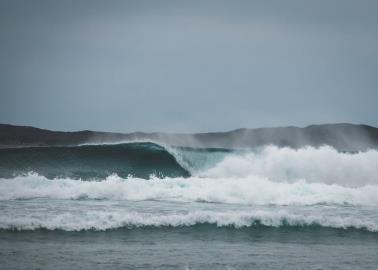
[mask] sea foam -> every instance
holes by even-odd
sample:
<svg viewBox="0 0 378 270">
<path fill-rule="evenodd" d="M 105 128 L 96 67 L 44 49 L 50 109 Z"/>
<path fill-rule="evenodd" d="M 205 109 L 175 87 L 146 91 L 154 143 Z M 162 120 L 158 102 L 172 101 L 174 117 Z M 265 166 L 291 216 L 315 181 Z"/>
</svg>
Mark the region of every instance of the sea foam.
<svg viewBox="0 0 378 270">
<path fill-rule="evenodd" d="M 50 180 L 35 174 L 31 174 L 10 179 L 1 179 L 0 184 L 0 200 L 30 199 L 37 198 L 66 199 L 86 199 L 125 200 L 136 201 L 151 200 L 194 202 L 205 202 L 235 204 L 264 205 L 270 204 L 281 205 L 345 204 L 354 205 L 363 205 L 378 206 L 378 185 L 367 185 L 359 187 L 347 187 L 334 184 L 316 183 L 309 183 L 304 180 L 299 180 L 295 182 L 275 182 L 268 179 L 256 176 L 250 176 L 242 178 L 229 177 L 225 178 L 203 178 L 199 177 L 181 178 L 152 178 L 148 180 L 136 178 L 123 179 L 115 175 L 109 177 L 102 181 L 86 181 L 67 179 L 60 179 Z"/>
<path fill-rule="evenodd" d="M 145 227 L 148 226 L 156 227 L 167 226 L 175 227 L 184 226 L 192 226 L 202 224 L 211 224 L 219 227 L 230 226 L 237 228 L 260 226 L 274 227 L 291 226 L 297 226 L 301 227 L 310 226 L 315 226 L 342 229 L 354 228 L 355 229 L 362 229 L 373 232 L 378 232 L 378 224 L 369 218 L 362 218 L 319 215 L 307 215 L 295 214 L 285 211 L 280 210 L 276 211 L 245 211 L 229 212 L 193 211 L 189 213 L 153 213 L 130 212 L 94 211 L 88 210 L 79 214 L 72 212 L 60 214 L 53 214 L 49 215 L 43 214 L 28 216 L 19 216 L 11 215 L 0 219 L 0 229 L 6 229 L 23 230 L 46 229 L 53 230 L 58 229 L 68 231 L 93 230 L 105 230 L 121 228 Z"/>
<path fill-rule="evenodd" d="M 336 228 L 348 228 L 365 229 L 374 232 L 378 231 L 378 223 L 376 213 L 378 206 L 378 151 L 374 150 L 356 153 L 341 153 L 330 147 L 292 149 L 270 146 L 252 151 L 223 152 L 213 157 L 201 153 L 202 162 L 212 161 L 205 166 L 194 168 L 190 177 L 160 178 L 152 176 L 148 180 L 131 176 L 123 178 L 114 174 L 100 180 L 93 181 L 64 178 L 47 179 L 43 176 L 33 173 L 8 179 L 0 179 L 0 200 L 2 204 L 0 219 L 0 228 L 26 230 L 42 228 L 48 229 L 77 230 L 103 230 L 127 227 L 152 226 L 191 226 L 199 224 L 208 224 L 239 227 L 252 226 L 322 226 Z M 185 161 L 187 166 L 199 164 L 188 160 L 188 153 L 176 151 L 172 153 L 178 162 Z M 153 204 L 153 211 L 146 213 L 144 207 L 137 209 L 136 204 L 140 202 Z M 288 206 L 301 211 L 287 211 Z M 197 154 L 189 153 L 191 158 L 198 158 Z M 115 203 L 120 203 L 121 207 L 112 208 Z M 165 208 L 166 202 L 174 204 Z M 98 206 L 95 202 L 102 202 Z"/>
<path fill-rule="evenodd" d="M 365 152 L 351 153 L 342 153 L 329 146 L 324 146 L 319 148 L 307 147 L 299 149 L 286 148 L 281 148 L 274 146 L 267 146 L 259 150 L 247 152 L 243 154 L 233 154 L 227 155 L 224 159 L 208 170 L 199 173 L 199 175 L 212 178 L 221 178 L 234 177 L 243 178 L 251 176 L 256 176 L 268 179 L 277 182 L 295 182 L 301 179 L 307 182 L 317 183 L 334 184 L 345 186 L 356 187 L 366 185 L 378 185 L 378 150 L 370 150 Z"/>
</svg>

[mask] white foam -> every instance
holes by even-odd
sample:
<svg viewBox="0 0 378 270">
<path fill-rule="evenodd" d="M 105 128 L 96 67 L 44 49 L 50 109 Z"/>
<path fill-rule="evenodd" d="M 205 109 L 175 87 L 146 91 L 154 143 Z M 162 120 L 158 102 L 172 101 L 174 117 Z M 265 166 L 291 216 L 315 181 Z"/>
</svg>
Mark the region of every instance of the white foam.
<svg viewBox="0 0 378 270">
<path fill-rule="evenodd" d="M 369 230 L 374 232 L 378 231 L 377 211 L 378 207 L 378 151 L 374 150 L 352 154 L 340 153 L 330 147 L 293 149 L 270 146 L 255 152 L 228 155 L 210 169 L 198 172 L 190 178 L 169 178 L 161 179 L 153 177 L 149 180 L 134 178 L 122 179 L 115 174 L 100 181 L 85 181 L 69 179 L 57 179 L 51 180 L 33 173 L 11 179 L 0 179 L 0 199 L 2 203 L 0 218 L 0 229 L 35 229 L 40 228 L 70 230 L 85 230 L 90 229 L 103 230 L 131 226 L 189 226 L 202 223 L 214 224 L 218 226 L 254 226 L 257 222 L 263 225 L 277 227 L 285 225 L 296 226 L 317 225 L 336 228 L 346 228 L 350 227 Z M 153 200 L 154 210 L 146 213 L 144 207 L 137 209 L 135 201 L 146 203 Z M 204 202 L 220 203 L 207 208 L 207 204 L 196 204 L 191 202 Z M 92 199 L 100 199 L 105 206 L 96 204 Z M 105 205 L 121 202 L 119 208 Z M 177 210 L 175 205 L 184 205 L 187 208 Z M 291 212 L 281 210 L 291 207 L 296 210 Z M 167 208 L 163 208 L 166 202 L 173 203 Z M 32 200 L 24 203 L 21 199 Z M 175 202 L 190 202 L 181 204 Z"/>
<path fill-rule="evenodd" d="M 79 214 L 70 212 L 61 214 L 22 216 L 11 215 L 0 218 L 0 229 L 32 230 L 42 228 L 51 230 L 58 229 L 69 231 L 90 230 L 103 230 L 120 228 L 125 227 L 137 227 L 152 226 L 156 227 L 165 226 L 192 226 L 198 224 L 213 224 L 219 227 L 228 226 L 233 226 L 237 228 L 261 225 L 272 227 L 291 226 L 307 226 L 316 225 L 325 227 L 346 229 L 347 228 L 364 229 L 374 232 L 378 231 L 378 224 L 370 219 L 362 218 L 316 215 L 304 215 L 294 214 L 284 211 L 271 211 L 225 212 L 195 211 L 188 213 L 172 213 L 158 214 L 135 212 L 118 213 L 110 211 L 106 212 L 92 211 L 86 211 Z"/>
<path fill-rule="evenodd" d="M 378 185 L 368 185 L 360 187 L 346 187 L 334 184 L 314 183 L 308 183 L 302 179 L 296 182 L 275 182 L 268 179 L 255 176 L 240 178 L 209 178 L 191 177 L 186 179 L 182 178 L 167 178 L 163 179 L 155 178 L 148 180 L 136 178 L 122 179 L 114 174 L 103 181 L 86 181 L 67 179 L 60 179 L 50 180 L 35 174 L 9 179 L 0 179 L 0 200 L 29 199 L 37 198 L 68 199 L 94 199 L 139 201 L 146 200 L 180 201 L 189 202 L 208 202 L 234 204 L 261 205 L 273 204 L 278 205 L 303 205 L 326 204 L 342 204 L 378 206 Z"/>
<path fill-rule="evenodd" d="M 328 146 L 324 146 L 319 148 L 307 147 L 296 150 L 291 148 L 279 148 L 275 146 L 269 146 L 263 148 L 259 151 L 240 154 L 228 155 L 214 167 L 204 172 L 199 173 L 202 176 L 212 178 L 224 178 L 231 177 L 244 178 L 254 176 L 265 178 L 275 182 L 295 182 L 301 179 L 307 182 L 317 183 L 336 184 L 342 186 L 356 187 L 367 185 L 378 185 L 378 150 L 372 150 L 352 154 L 350 153 L 340 153 L 333 148 Z"/>
</svg>

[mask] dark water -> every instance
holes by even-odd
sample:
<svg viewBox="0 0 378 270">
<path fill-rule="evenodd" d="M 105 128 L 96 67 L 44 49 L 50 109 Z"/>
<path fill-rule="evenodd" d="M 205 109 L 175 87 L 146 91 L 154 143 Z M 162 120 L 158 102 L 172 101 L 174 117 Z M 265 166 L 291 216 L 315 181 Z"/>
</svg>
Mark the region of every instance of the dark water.
<svg viewBox="0 0 378 270">
<path fill-rule="evenodd" d="M 173 227 L 121 229 L 102 232 L 87 231 L 79 232 L 50 231 L 46 230 L 28 231 L 0 231 L 0 259 L 2 269 L 376 269 L 378 262 L 377 251 L 378 235 L 367 231 L 318 228 L 244 228 L 240 229 L 230 228 L 221 228 L 209 225 L 198 225 L 190 227 Z"/>
<path fill-rule="evenodd" d="M 102 179 L 112 174 L 116 174 L 124 178 L 130 176 L 145 178 L 149 178 L 150 175 L 155 175 L 159 177 L 185 177 L 189 176 L 189 172 L 181 166 L 171 154 L 162 146 L 152 143 L 126 143 L 128 144 L 104 145 L 89 145 L 77 146 L 14 148 L 0 149 L 0 178 L 11 178 L 17 175 L 25 174 L 32 171 L 51 179 L 57 177 L 79 179 Z"/>
</svg>

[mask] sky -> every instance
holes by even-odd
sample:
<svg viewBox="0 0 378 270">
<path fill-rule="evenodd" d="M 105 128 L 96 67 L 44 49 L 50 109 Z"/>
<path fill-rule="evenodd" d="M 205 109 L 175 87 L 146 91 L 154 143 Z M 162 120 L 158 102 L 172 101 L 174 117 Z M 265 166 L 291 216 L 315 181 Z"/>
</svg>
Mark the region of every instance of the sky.
<svg viewBox="0 0 378 270">
<path fill-rule="evenodd" d="M 0 0 L 0 123 L 34 126 L 56 130 L 81 130 L 85 129 L 124 132 L 140 131 L 193 132 L 221 131 L 244 127 L 248 128 L 344 122 L 378 125 L 378 0 L 326 0 L 308 1 L 304 0 L 222 1 L 183 1 L 49 0 Z"/>
</svg>

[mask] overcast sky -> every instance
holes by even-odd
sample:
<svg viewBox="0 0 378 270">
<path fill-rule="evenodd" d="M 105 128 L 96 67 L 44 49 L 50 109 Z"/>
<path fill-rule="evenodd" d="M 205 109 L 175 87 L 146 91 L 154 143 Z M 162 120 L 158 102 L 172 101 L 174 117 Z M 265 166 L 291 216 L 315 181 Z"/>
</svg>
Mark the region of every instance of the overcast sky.
<svg viewBox="0 0 378 270">
<path fill-rule="evenodd" d="M 58 130 L 76 130 L 87 129 L 111 131 L 156 131 L 187 132 L 228 130 L 241 127 L 260 127 L 342 122 L 362 123 L 378 126 L 378 0 L 353 0 L 217 1 L 157 1 L 35 0 L 0 0 L 0 122 L 27 125 Z"/>
</svg>

